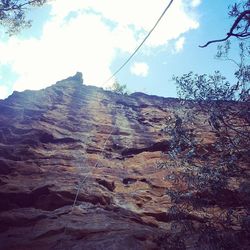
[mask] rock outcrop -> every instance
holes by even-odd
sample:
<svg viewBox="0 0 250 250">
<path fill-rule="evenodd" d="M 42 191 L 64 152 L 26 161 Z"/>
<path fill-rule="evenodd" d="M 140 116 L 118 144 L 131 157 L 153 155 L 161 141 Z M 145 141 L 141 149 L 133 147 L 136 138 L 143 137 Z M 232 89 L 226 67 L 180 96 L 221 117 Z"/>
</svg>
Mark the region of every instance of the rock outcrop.
<svg viewBox="0 0 250 250">
<path fill-rule="evenodd" d="M 150 96 L 140 93 L 135 93 L 128 96 L 120 95 L 95 87 L 83 85 L 80 73 L 43 90 L 35 91 L 14 92 L 9 98 L 0 102 L 0 248 L 5 250 L 44 249 L 137 249 L 249 249 L 250 241 L 250 199 L 249 162 L 239 160 L 237 169 L 227 166 L 204 166 L 206 153 L 218 159 L 217 150 L 211 147 L 217 136 L 206 121 L 206 114 L 187 103 L 183 104 L 178 99 Z M 203 148 L 196 151 L 196 163 L 184 162 L 180 159 L 172 160 L 167 153 L 171 147 L 171 136 L 165 132 L 166 123 L 175 123 L 175 114 L 188 116 L 194 111 L 198 112 L 195 121 L 190 128 L 197 139 L 201 139 Z"/>
</svg>

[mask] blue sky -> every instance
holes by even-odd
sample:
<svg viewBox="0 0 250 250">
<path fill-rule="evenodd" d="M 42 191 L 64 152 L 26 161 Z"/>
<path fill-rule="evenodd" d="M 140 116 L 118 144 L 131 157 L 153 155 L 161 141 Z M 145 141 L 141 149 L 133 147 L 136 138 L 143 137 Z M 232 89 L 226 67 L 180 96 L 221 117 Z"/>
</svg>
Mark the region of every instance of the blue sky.
<svg viewBox="0 0 250 250">
<path fill-rule="evenodd" d="M 113 82 L 104 83 L 106 79 L 125 61 L 149 31 L 169 1 L 163 0 L 74 0 L 54 0 L 42 8 L 32 9 L 29 14 L 33 22 L 33 26 L 29 29 L 23 31 L 15 37 L 7 38 L 0 29 L 0 99 L 5 98 L 15 90 L 20 91 L 27 89 L 40 89 L 51 85 L 60 80 L 75 74 L 76 71 L 82 71 L 85 84 L 106 87 Z M 216 52 L 217 44 L 202 49 L 197 46 L 211 39 L 223 38 L 233 20 L 227 17 L 228 5 L 236 2 L 232 0 L 175 0 L 171 7 L 155 30 L 142 48 L 120 73 L 116 77 L 121 84 L 126 84 L 130 92 L 140 91 L 156 95 L 172 97 L 176 96 L 176 89 L 172 79 L 172 75 L 181 75 L 190 71 L 198 73 L 212 73 L 216 70 L 220 70 L 230 81 L 234 81 L 233 73 L 236 67 L 231 63 L 215 60 L 214 56 Z"/>
</svg>

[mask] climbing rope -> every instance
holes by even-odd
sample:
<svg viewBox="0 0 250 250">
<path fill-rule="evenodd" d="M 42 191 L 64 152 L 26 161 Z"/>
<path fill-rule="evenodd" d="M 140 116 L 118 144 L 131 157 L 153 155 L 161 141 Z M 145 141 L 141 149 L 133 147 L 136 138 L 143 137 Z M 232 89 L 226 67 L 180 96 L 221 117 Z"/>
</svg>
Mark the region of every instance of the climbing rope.
<svg viewBox="0 0 250 250">
<path fill-rule="evenodd" d="M 139 50 L 149 37 L 154 30 L 168 10 L 172 4 L 174 0 L 170 0 L 170 1 L 154 25 L 142 41 L 139 45 L 134 51 L 128 58 L 115 72 L 115 73 L 110 76 L 105 82 L 106 83 L 117 75 L 126 65 L 134 56 Z"/>
<path fill-rule="evenodd" d="M 75 207 L 81 190 L 83 186 L 83 185 L 88 177 L 92 174 L 94 169 L 98 166 L 101 160 L 100 158 L 103 154 L 107 143 L 116 128 L 115 125 L 111 130 L 106 139 L 102 148 L 101 153 L 100 153 L 98 158 L 95 163 L 94 167 L 83 177 L 78 186 L 76 194 L 72 205 L 70 213 L 72 213 L 73 212 Z M 67 222 L 64 228 L 63 234 L 67 234 L 66 233 L 68 227 L 68 223 L 70 222 Z M 97 91 L 94 97 L 93 95 L 93 100 L 96 96 L 97 98 Z M 62 247 L 62 240 L 59 244 L 61 245 L 61 249 Z M 86 144 L 85 145 L 86 147 Z"/>
<path fill-rule="evenodd" d="M 79 195 L 84 183 L 85 183 L 86 179 L 92 174 L 94 169 L 97 167 L 101 160 L 100 158 L 103 154 L 107 143 L 110 138 L 112 135 L 116 127 L 114 126 L 111 130 L 106 139 L 102 148 L 101 154 L 100 154 L 98 159 L 97 159 L 93 169 L 90 170 L 83 178 L 80 182 L 78 186 L 77 190 L 72 206 L 71 212 L 73 212 L 75 207 L 78 200 Z M 132 58 L 138 51 L 146 41 L 151 34 L 172 4 L 174 0 L 170 0 L 170 1 L 167 6 L 164 10 L 163 12 L 157 20 L 152 29 L 151 29 L 143 40 L 131 55 L 121 66 L 105 83 L 111 79 L 123 69 L 123 68 Z M 64 233 L 65 235 L 68 226 L 68 222 L 64 228 Z"/>
<path fill-rule="evenodd" d="M 114 126 L 111 131 L 105 141 L 100 155 L 99 154 L 99 158 L 97 159 L 93 169 L 90 170 L 87 174 L 82 180 L 79 185 L 76 193 L 75 198 L 73 203 L 71 212 L 73 212 L 75 206 L 81 189 L 84 183 L 88 177 L 92 174 L 93 170 L 94 169 L 99 165 L 100 161 L 101 161 L 100 156 L 102 156 L 105 149 L 107 143 L 113 132 L 115 128 Z"/>
</svg>

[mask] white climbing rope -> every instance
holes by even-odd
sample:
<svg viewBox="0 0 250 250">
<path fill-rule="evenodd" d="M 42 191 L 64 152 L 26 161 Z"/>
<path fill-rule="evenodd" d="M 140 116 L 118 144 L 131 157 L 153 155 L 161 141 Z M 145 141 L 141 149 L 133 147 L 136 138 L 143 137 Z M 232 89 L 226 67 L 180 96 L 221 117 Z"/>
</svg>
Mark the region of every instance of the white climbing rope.
<svg viewBox="0 0 250 250">
<path fill-rule="evenodd" d="M 93 169 L 90 170 L 82 180 L 79 185 L 76 193 L 75 198 L 73 203 L 71 212 L 73 212 L 75 206 L 81 189 L 84 183 L 88 177 L 92 174 L 94 168 L 95 169 L 97 167 L 100 162 L 101 161 L 100 156 L 102 156 L 105 149 L 107 143 L 113 132 L 115 128 L 114 126 L 106 139 L 102 149 L 101 154 L 100 153 L 98 158 L 99 159 L 97 159 Z"/>
<path fill-rule="evenodd" d="M 94 169 L 97 167 L 101 160 L 100 158 L 103 154 L 107 143 L 113 133 L 116 128 L 115 125 L 111 130 L 106 139 L 103 146 L 100 154 L 99 155 L 98 159 L 97 159 L 95 164 L 93 168 L 85 175 L 78 186 L 77 191 L 75 196 L 74 201 L 72 205 L 70 213 L 72 213 L 73 212 L 75 207 L 81 190 L 83 186 L 83 185 L 88 177 L 92 174 Z M 67 222 L 64 228 L 63 234 L 65 234 L 68 226 L 69 222 Z M 61 241 L 60 244 L 62 248 L 62 241 Z M 96 95 L 97 97 L 97 92 Z"/>
</svg>

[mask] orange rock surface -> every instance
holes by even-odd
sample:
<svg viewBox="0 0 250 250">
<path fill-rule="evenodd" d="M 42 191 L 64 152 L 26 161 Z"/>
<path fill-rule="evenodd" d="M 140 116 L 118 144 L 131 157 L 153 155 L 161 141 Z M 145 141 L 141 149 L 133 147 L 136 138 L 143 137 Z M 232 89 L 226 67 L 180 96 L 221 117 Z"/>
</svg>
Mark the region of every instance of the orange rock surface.
<svg viewBox="0 0 250 250">
<path fill-rule="evenodd" d="M 206 120 L 206 114 L 199 111 L 194 124 L 189 125 L 198 139 L 202 139 L 202 149 L 196 159 L 196 164 L 185 162 L 180 159 L 172 160 L 168 154 L 171 138 L 164 130 L 167 123 L 174 123 L 175 114 L 187 117 L 195 108 L 176 99 L 151 96 L 140 93 L 128 95 L 119 95 L 99 88 L 83 85 L 80 72 L 73 77 L 63 80 L 48 88 L 38 91 L 15 92 L 8 98 L 0 102 L 0 248 L 5 250 L 44 249 L 137 249 L 249 249 L 250 241 L 250 201 L 249 162 L 241 162 L 238 169 L 229 176 L 218 170 L 216 165 L 205 171 L 202 167 L 205 161 L 200 157 L 211 149 L 210 155 L 216 157 L 216 152 L 209 147 L 217 138 Z"/>
</svg>

